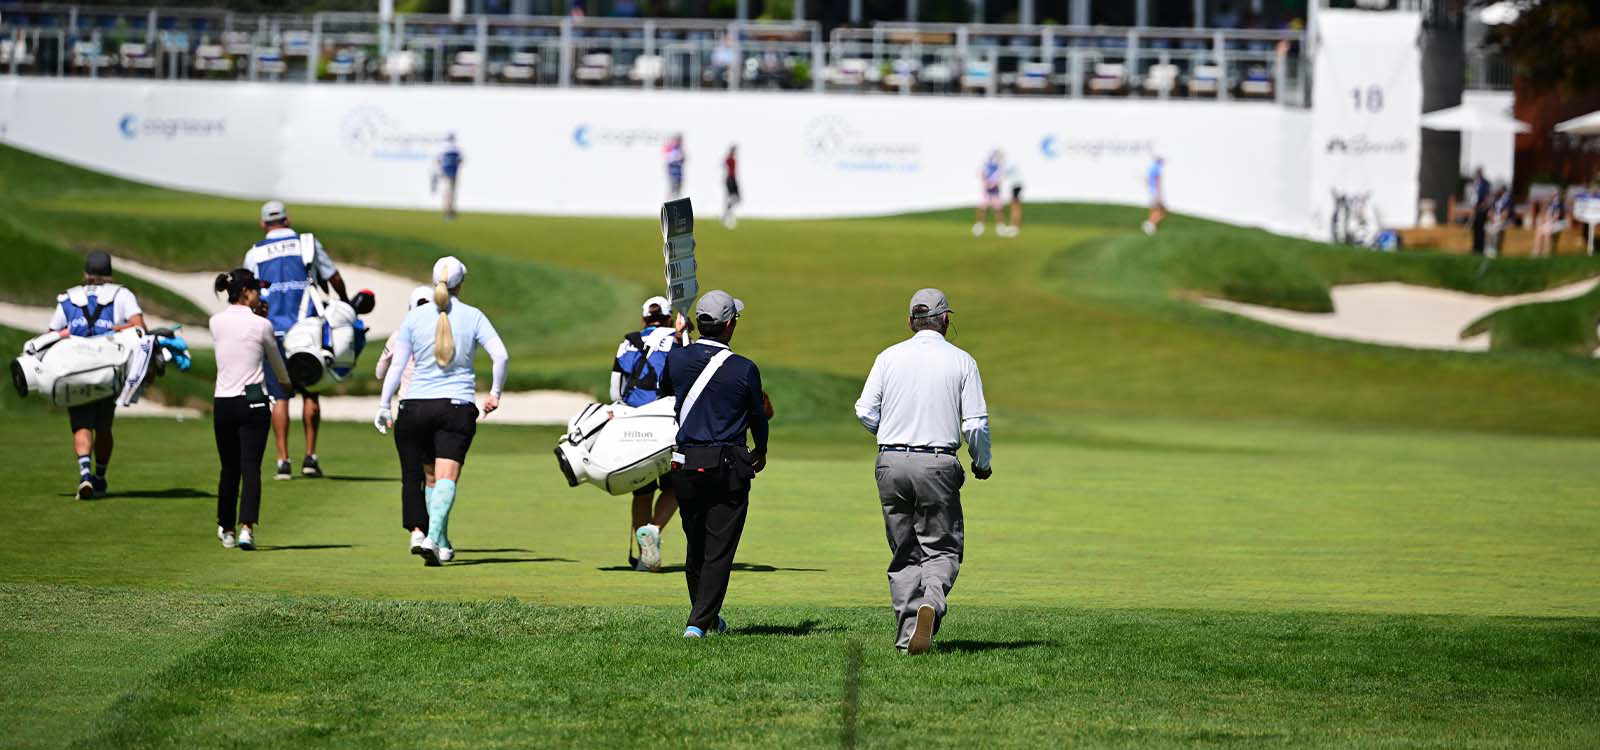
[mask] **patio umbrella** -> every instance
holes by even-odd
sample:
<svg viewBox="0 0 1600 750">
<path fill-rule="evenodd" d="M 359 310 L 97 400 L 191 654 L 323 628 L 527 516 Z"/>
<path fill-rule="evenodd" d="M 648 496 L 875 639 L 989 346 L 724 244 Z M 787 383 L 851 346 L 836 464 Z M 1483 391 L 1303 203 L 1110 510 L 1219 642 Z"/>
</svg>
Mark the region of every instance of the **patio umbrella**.
<svg viewBox="0 0 1600 750">
<path fill-rule="evenodd" d="M 1600 135 L 1600 110 L 1558 123 L 1555 127 L 1555 131 L 1574 135 Z"/>
<path fill-rule="evenodd" d="M 1473 133 L 1508 133 L 1512 134 L 1531 132 L 1531 126 L 1494 109 L 1464 104 L 1428 113 L 1421 116 L 1421 126 L 1427 129 L 1439 131 L 1455 131 Z"/>
</svg>

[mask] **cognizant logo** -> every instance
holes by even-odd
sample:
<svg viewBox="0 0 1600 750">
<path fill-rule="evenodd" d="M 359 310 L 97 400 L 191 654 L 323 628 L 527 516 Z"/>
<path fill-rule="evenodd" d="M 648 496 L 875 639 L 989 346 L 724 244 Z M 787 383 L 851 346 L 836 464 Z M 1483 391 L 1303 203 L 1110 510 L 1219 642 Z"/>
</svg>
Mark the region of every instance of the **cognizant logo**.
<svg viewBox="0 0 1600 750">
<path fill-rule="evenodd" d="M 225 135 L 226 129 L 226 120 L 219 118 L 164 117 L 140 117 L 131 113 L 127 113 L 120 117 L 117 123 L 117 129 L 125 139 L 132 140 L 138 137 L 172 139 L 180 137 L 213 137 Z"/>
</svg>

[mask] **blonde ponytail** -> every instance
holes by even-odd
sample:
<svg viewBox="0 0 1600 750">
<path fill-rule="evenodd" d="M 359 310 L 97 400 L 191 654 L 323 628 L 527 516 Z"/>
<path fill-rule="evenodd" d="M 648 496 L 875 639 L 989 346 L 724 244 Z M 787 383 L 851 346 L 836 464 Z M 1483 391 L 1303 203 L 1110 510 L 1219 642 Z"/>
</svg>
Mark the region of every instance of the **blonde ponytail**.
<svg viewBox="0 0 1600 750">
<path fill-rule="evenodd" d="M 434 350 L 434 357 L 439 367 L 446 367 L 454 358 L 456 352 L 453 334 L 447 314 L 451 305 L 449 290 L 444 282 L 440 281 L 435 284 L 433 295 L 434 302 L 439 312 L 435 329 Z"/>
</svg>

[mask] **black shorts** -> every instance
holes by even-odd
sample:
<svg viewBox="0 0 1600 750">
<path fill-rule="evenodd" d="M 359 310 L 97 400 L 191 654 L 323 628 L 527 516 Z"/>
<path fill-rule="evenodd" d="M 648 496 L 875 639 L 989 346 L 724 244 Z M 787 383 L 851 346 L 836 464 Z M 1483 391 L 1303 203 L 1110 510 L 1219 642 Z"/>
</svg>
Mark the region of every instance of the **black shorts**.
<svg viewBox="0 0 1600 750">
<path fill-rule="evenodd" d="M 77 406 L 68 407 L 70 429 L 75 432 L 81 429 L 98 430 L 111 428 L 116 408 L 116 397 L 113 396 Z"/>
<path fill-rule="evenodd" d="M 1023 187 L 1020 184 L 1011 188 L 1011 197 L 1013 201 L 1020 201 Z"/>
<path fill-rule="evenodd" d="M 725 181 L 725 187 L 728 197 L 740 197 L 739 185 L 737 179 L 733 178 L 727 178 Z"/>
<path fill-rule="evenodd" d="M 653 493 L 658 491 L 667 491 L 673 489 L 672 478 L 672 471 L 664 473 L 655 481 L 635 491 L 636 494 L 643 493 Z"/>
<path fill-rule="evenodd" d="M 478 410 L 473 402 L 450 399 L 408 399 L 401 401 L 398 415 L 395 422 L 396 442 L 408 445 L 419 462 L 425 458 L 450 460 L 463 463 L 475 435 Z"/>
</svg>

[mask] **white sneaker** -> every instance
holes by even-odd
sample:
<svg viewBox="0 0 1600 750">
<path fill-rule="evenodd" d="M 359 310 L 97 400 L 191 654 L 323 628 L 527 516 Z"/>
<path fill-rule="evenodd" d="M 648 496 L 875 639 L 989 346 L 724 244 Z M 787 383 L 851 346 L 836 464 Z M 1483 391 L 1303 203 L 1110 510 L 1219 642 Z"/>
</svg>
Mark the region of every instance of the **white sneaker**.
<svg viewBox="0 0 1600 750">
<path fill-rule="evenodd" d="M 416 554 L 420 555 L 424 560 L 425 566 L 431 567 L 435 567 L 440 565 L 438 548 L 431 539 L 424 537 Z"/>
<path fill-rule="evenodd" d="M 1146 220 L 1142 225 L 1142 229 L 1145 234 L 1153 236 L 1156 231 L 1156 227 L 1153 222 Z"/>
<path fill-rule="evenodd" d="M 234 548 L 236 543 L 235 540 L 234 532 L 219 525 L 217 535 L 223 548 L 228 549 Z"/>
<path fill-rule="evenodd" d="M 979 222 L 972 225 L 972 233 L 974 237 L 979 237 L 983 236 L 985 229 L 985 223 Z"/>
<path fill-rule="evenodd" d="M 418 555 L 422 553 L 422 543 L 427 540 L 426 534 L 420 531 L 415 529 L 411 532 L 409 549 L 411 554 Z"/>
<path fill-rule="evenodd" d="M 253 551 L 255 547 L 252 528 L 248 526 L 242 526 L 237 537 L 237 545 L 239 549 L 246 551 Z"/>
<path fill-rule="evenodd" d="M 452 547 L 437 547 L 437 558 L 440 563 L 448 562 L 452 560 L 454 555 L 454 551 Z"/>
<path fill-rule="evenodd" d="M 659 527 L 653 524 L 646 524 L 638 529 L 634 535 L 639 548 L 639 565 L 642 570 L 659 571 L 661 563 L 661 556 Z"/>
</svg>

